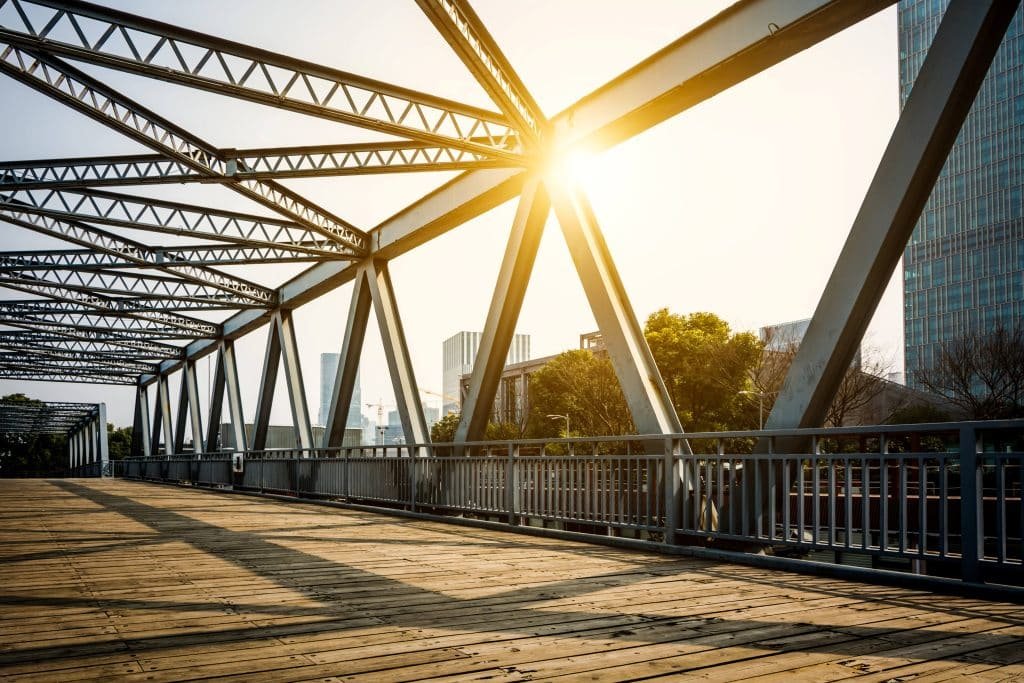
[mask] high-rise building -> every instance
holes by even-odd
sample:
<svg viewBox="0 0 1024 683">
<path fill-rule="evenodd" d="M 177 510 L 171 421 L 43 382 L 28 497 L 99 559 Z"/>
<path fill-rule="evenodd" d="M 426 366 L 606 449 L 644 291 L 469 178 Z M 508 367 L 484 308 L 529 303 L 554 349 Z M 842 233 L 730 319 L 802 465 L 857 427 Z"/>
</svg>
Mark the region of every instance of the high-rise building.
<svg viewBox="0 0 1024 683">
<path fill-rule="evenodd" d="M 444 394 L 442 412 L 446 414 L 459 411 L 461 407 L 460 378 L 464 375 L 472 372 L 482 333 L 476 332 L 461 331 L 443 342 L 443 367 L 442 390 Z M 506 365 L 523 362 L 530 359 L 530 335 L 516 334 L 513 338 L 506 361 Z"/>
<path fill-rule="evenodd" d="M 322 353 L 320 357 L 320 404 L 318 425 L 326 425 L 329 415 L 334 386 L 340 355 L 336 353 Z M 346 429 L 362 429 L 361 404 L 361 395 L 359 373 L 357 369 L 355 387 L 353 393 L 352 402 L 349 407 L 346 422 Z"/>
<path fill-rule="evenodd" d="M 1019 9 L 1005 36 L 904 253 L 904 318 L 906 375 L 909 386 L 916 386 L 915 369 L 931 366 L 942 343 L 968 333 L 1020 325 L 1024 317 L 1024 226 L 1022 192 L 1024 185 L 1024 148 L 1021 129 L 1024 124 L 1024 17 Z M 904 106 L 949 0 L 900 0 L 898 7 L 900 103 Z"/>
</svg>

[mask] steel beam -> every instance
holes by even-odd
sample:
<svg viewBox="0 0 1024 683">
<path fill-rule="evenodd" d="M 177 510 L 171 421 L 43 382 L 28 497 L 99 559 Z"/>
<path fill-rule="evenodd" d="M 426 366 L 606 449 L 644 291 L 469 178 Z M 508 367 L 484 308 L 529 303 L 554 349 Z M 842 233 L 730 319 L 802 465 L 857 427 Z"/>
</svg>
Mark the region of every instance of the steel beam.
<svg viewBox="0 0 1024 683">
<path fill-rule="evenodd" d="M 141 385 L 136 387 L 134 415 L 132 430 L 131 457 L 137 457 L 148 456 L 150 443 L 148 408 L 148 402 L 146 396 L 147 389 Z"/>
<path fill-rule="evenodd" d="M 826 412 L 853 357 L 903 251 L 1008 26 L 1019 4 L 1018 0 L 953 0 L 947 9 L 878 168 L 767 421 L 766 428 L 821 427 Z"/>
<path fill-rule="evenodd" d="M 567 182 L 556 181 L 547 183 L 549 193 L 578 274 L 604 341 L 637 430 L 642 434 L 676 434 L 682 432 L 682 427 L 619 276 L 590 205 L 581 191 L 567 186 Z"/>
<path fill-rule="evenodd" d="M 193 445 L 193 451 L 197 456 L 203 453 L 205 444 L 203 437 L 203 433 L 200 398 L 195 361 L 187 361 L 182 370 L 182 393 L 186 395 L 188 406 Z"/>
<path fill-rule="evenodd" d="M 168 455 L 173 454 L 174 436 L 172 421 L 172 412 L 169 387 L 169 379 L 166 374 L 162 374 L 158 380 L 157 391 L 157 408 L 164 431 L 164 453 Z M 159 436 L 159 429 L 154 429 L 154 437 Z"/>
<path fill-rule="evenodd" d="M 366 280 L 365 270 L 361 270 L 353 282 L 353 290 L 347 318 L 345 331 L 332 391 L 328 418 L 323 437 L 323 447 L 333 448 L 342 446 L 349 408 L 353 399 L 371 304 L 369 285 Z"/>
<path fill-rule="evenodd" d="M 148 252 L 136 249 L 124 238 L 91 225 L 97 223 L 116 227 L 211 240 L 241 245 L 285 249 L 307 254 L 341 257 L 356 254 L 349 246 L 332 241 L 296 222 L 239 212 L 91 189 L 20 189 L 0 192 L 0 220 L 69 242 L 128 257 L 143 258 Z"/>
<path fill-rule="evenodd" d="M 279 332 L 279 319 L 275 314 L 271 318 L 267 333 L 267 338 L 258 394 L 252 437 L 248 447 L 253 451 L 265 451 L 270 420 L 271 410 L 281 355 L 281 336 Z"/>
<path fill-rule="evenodd" d="M 208 304 L 217 308 L 229 307 L 236 308 L 269 305 L 275 293 L 270 290 L 232 278 L 220 278 L 217 284 L 196 282 L 193 278 L 184 279 L 174 276 L 159 275 L 140 271 L 98 270 L 89 271 L 73 269 L 40 268 L 0 271 L 0 285 L 52 286 L 59 289 L 73 289 L 84 293 L 100 292 L 133 297 L 141 302 L 147 300 L 159 300 L 165 310 L 195 308 L 194 304 Z"/>
<path fill-rule="evenodd" d="M 98 429 L 98 460 L 105 469 L 109 462 L 109 445 L 107 429 L 107 421 L 106 406 L 102 401 L 97 407 L 96 421 Z"/>
<path fill-rule="evenodd" d="M 281 310 L 275 314 L 277 321 L 276 325 L 281 353 L 281 360 L 283 365 L 297 447 L 308 450 L 315 447 L 302 374 L 298 348 L 291 311 Z"/>
<path fill-rule="evenodd" d="M 388 270 L 387 263 L 368 260 L 362 265 L 377 319 L 394 391 L 396 405 L 402 424 L 406 442 L 413 444 L 430 444 L 430 438 L 423 412 L 418 389 Z"/>
<path fill-rule="evenodd" d="M 492 99 L 512 122 L 522 137 L 528 142 L 537 143 L 543 135 L 547 122 L 541 109 L 469 3 L 464 0 L 416 0 L 419 6 Z"/>
<path fill-rule="evenodd" d="M 106 125 L 170 158 L 175 159 L 210 177 L 222 176 L 227 161 L 220 157 L 216 148 L 159 116 L 74 67 L 47 53 L 36 53 L 0 42 L 0 71 L 50 97 Z M 232 190 L 360 253 L 365 251 L 365 233 L 271 180 L 244 180 L 228 185 Z"/>
<path fill-rule="evenodd" d="M 226 159 L 225 174 L 214 177 L 200 173 L 177 161 L 158 155 L 131 155 L 0 162 L 0 189 L 45 188 L 64 189 L 147 184 L 202 183 L 228 183 L 243 179 L 249 180 L 324 177 L 394 173 L 452 171 L 511 166 L 512 162 L 457 148 L 415 141 L 403 141 L 249 149 L 220 149 L 219 155 Z"/>
<path fill-rule="evenodd" d="M 137 380 L 135 376 L 122 375 L 114 376 L 107 374 L 100 374 L 93 372 L 76 371 L 72 372 L 13 368 L 0 368 L 0 379 L 26 381 L 55 382 L 59 383 L 64 382 L 79 384 L 119 385 L 134 385 Z"/>
<path fill-rule="evenodd" d="M 181 381 L 179 389 L 179 399 L 177 409 L 175 413 L 175 423 L 173 453 L 180 454 L 184 452 L 184 434 L 187 421 L 187 414 L 189 406 L 188 393 L 186 389 L 185 373 L 188 363 L 186 363 L 181 370 Z"/>
<path fill-rule="evenodd" d="M 275 263 L 296 263 L 349 257 L 336 254 L 318 254 L 296 251 L 288 247 L 217 245 L 213 246 L 193 246 L 173 248 L 147 248 L 146 255 L 152 258 L 157 266 L 127 258 L 121 255 L 90 249 L 65 249 L 8 251 L 0 252 L 0 272 L 31 269 L 38 267 L 71 270 L 101 270 L 183 266 L 244 265 Z"/>
<path fill-rule="evenodd" d="M 218 373 L 222 373 L 224 378 L 224 391 L 228 400 L 230 426 L 234 450 L 243 451 L 247 450 L 247 444 L 240 386 L 233 340 L 223 339 L 218 343 Z M 210 430 L 220 431 L 220 425 L 211 423 Z"/>
<path fill-rule="evenodd" d="M 208 35 L 83 2 L 38 0 L 8 0 L 18 8 L 31 8 L 49 16 L 30 23 L 23 12 L 12 13 L 0 29 L 0 39 L 30 49 L 43 50 L 83 61 L 361 127 L 401 137 L 451 146 L 497 157 L 516 159 L 506 148 L 511 132 L 501 115 L 477 108 Z M 472 143 L 475 136 L 485 136 L 490 144 Z M 82 25 L 97 29 L 92 39 Z"/>
<path fill-rule="evenodd" d="M 468 393 L 463 403 L 460 421 L 455 436 L 455 442 L 483 440 L 501 375 L 506 362 L 542 235 L 545 223 L 550 212 L 550 204 L 545 187 L 538 179 L 531 179 L 524 187 L 498 276 L 472 372 Z"/>
</svg>

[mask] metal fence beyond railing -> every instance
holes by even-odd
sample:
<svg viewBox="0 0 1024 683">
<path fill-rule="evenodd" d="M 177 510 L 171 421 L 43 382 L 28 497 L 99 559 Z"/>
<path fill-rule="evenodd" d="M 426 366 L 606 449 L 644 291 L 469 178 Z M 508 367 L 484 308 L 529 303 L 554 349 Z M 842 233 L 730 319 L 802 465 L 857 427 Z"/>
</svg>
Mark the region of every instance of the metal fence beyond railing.
<svg viewBox="0 0 1024 683">
<path fill-rule="evenodd" d="M 654 544 L 719 544 L 746 549 L 770 547 L 779 552 L 862 556 L 879 565 L 904 563 L 911 570 L 981 582 L 1024 583 L 1024 504 L 1024 420 L 808 430 L 760 431 L 475 443 L 218 453 L 211 456 L 173 455 L 114 462 L 116 476 L 274 493 L 404 509 L 436 515 L 464 514 L 516 525 L 545 525 L 578 532 L 632 537 Z"/>
</svg>

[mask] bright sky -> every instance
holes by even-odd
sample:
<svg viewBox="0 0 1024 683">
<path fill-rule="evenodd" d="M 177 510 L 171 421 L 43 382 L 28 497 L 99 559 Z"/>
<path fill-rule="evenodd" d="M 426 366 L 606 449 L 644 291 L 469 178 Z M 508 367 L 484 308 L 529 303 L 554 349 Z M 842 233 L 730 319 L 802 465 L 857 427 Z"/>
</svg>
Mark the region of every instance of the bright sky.
<svg viewBox="0 0 1024 683">
<path fill-rule="evenodd" d="M 664 306 L 676 312 L 713 311 L 741 330 L 811 316 L 898 116 L 896 13 L 891 8 L 707 102 L 591 160 L 582 177 L 639 319 Z M 494 109 L 471 76 L 411 0 L 311 1 L 250 0 L 242 5 L 194 0 L 171 2 L 102 2 L 140 14 L 379 79 Z M 475 0 L 474 6 L 548 116 L 555 113 L 721 10 L 730 3 L 668 0 L 625 3 L 606 0 L 515 1 Z M 441 390 L 441 343 L 455 331 L 481 329 L 515 208 L 514 200 L 392 262 L 392 274 L 420 388 Z M 371 132 L 87 65 L 83 68 L 216 146 L 237 148 L 377 140 Z M 0 157 L 10 160 L 146 152 L 141 146 L 5 77 L 0 83 Z M 554 219 L 545 234 L 517 331 L 531 335 L 534 357 L 577 347 L 579 333 L 597 329 Z M 365 230 L 453 176 L 433 173 L 289 181 L 284 183 Z M 350 291 L 346 286 L 294 312 L 311 416 L 318 413 L 319 353 L 339 351 Z M 134 395 L 131 388 L 0 381 L 0 395 L 19 391 L 44 400 L 107 401 L 109 419 L 119 425 L 131 424 Z M 898 269 L 866 338 L 902 369 L 901 273 Z M 153 186 L 118 190 L 257 213 L 269 212 L 220 186 Z M 394 403 L 377 329 L 371 324 L 362 361 L 362 400 Z M 246 417 L 252 419 L 266 333 L 261 330 L 237 342 Z M 68 246 L 1 223 L 3 249 L 54 249 Z M 306 266 L 258 266 L 227 270 L 275 286 Z M 277 425 L 290 422 L 285 393 L 280 386 L 271 420 Z M 173 238 L 124 230 L 125 235 L 150 244 L 171 244 Z M 28 295 L 0 289 L 2 298 L 21 299 Z M 200 366 L 201 390 L 206 391 L 206 360 Z"/>
</svg>

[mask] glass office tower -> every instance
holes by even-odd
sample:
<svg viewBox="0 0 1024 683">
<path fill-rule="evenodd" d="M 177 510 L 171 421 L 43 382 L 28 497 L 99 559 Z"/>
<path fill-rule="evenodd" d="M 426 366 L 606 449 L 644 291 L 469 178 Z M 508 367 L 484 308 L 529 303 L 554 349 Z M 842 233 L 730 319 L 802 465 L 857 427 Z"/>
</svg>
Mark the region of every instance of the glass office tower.
<svg viewBox="0 0 1024 683">
<path fill-rule="evenodd" d="M 1024 182 L 1024 151 L 1021 135 L 1024 118 L 1024 19 L 1018 9 L 904 253 L 904 317 L 906 374 L 909 386 L 916 386 L 914 368 L 930 366 L 941 343 L 969 332 L 1020 325 L 1024 319 L 1024 224 L 1022 217 L 1022 186 Z M 905 104 L 949 0 L 900 0 L 898 7 L 900 89 L 901 105 Z"/>
</svg>

